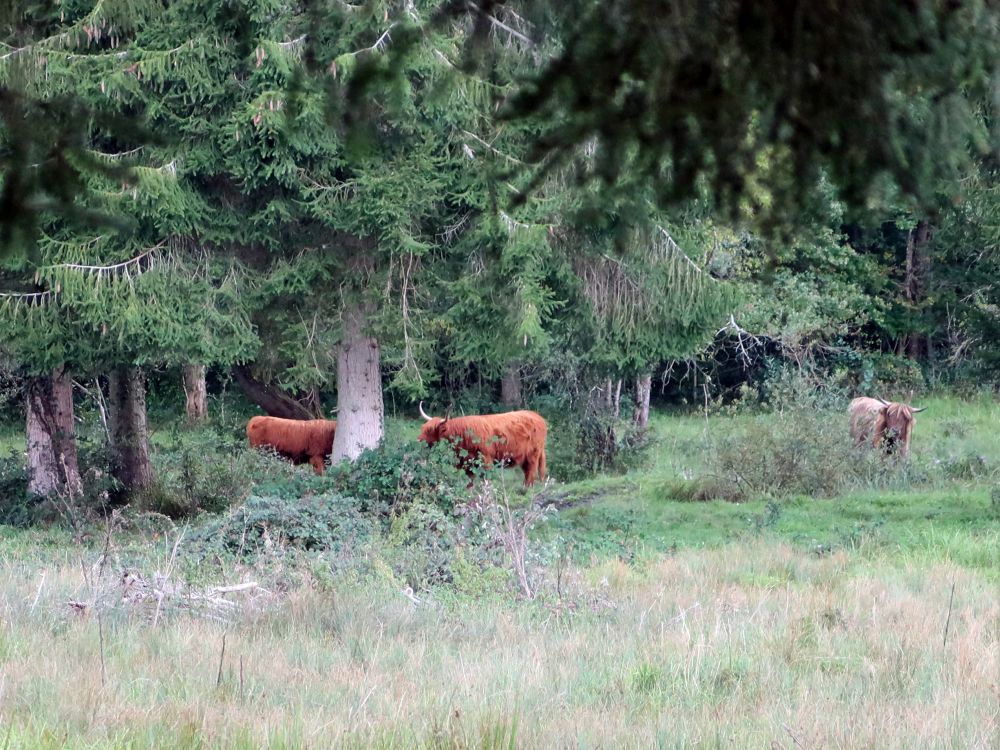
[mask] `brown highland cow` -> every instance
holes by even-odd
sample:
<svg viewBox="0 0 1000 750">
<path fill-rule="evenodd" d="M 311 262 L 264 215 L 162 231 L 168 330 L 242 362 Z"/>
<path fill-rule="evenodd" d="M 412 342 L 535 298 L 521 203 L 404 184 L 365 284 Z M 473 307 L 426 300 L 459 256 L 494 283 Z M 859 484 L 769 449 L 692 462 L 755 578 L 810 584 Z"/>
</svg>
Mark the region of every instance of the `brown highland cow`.
<svg viewBox="0 0 1000 750">
<path fill-rule="evenodd" d="M 914 415 L 925 409 L 898 402 L 887 402 L 881 399 L 865 397 L 860 397 L 853 400 L 849 407 L 851 435 L 855 442 L 859 446 L 870 440 L 873 448 L 881 448 L 887 453 L 893 452 L 898 448 L 901 456 L 905 458 L 908 454 L 912 431 L 915 421 Z"/>
<path fill-rule="evenodd" d="M 525 487 L 532 485 L 536 479 L 544 480 L 546 472 L 545 443 L 547 434 L 547 423 L 537 412 L 523 410 L 498 414 L 445 418 L 431 417 L 424 412 L 421 401 L 419 406 L 420 414 L 426 421 L 418 438 L 431 446 L 443 439 L 453 444 L 459 459 L 458 465 L 472 477 L 471 463 L 479 456 L 487 467 L 499 461 L 504 465 L 518 466 L 523 470 Z"/>
<path fill-rule="evenodd" d="M 249 420 L 246 430 L 250 446 L 254 448 L 265 447 L 273 448 L 277 453 L 297 464 L 309 463 L 317 475 L 323 475 L 325 459 L 331 455 L 337 421 L 320 419 L 308 420 L 296 420 L 265 416 L 256 416 Z"/>
</svg>

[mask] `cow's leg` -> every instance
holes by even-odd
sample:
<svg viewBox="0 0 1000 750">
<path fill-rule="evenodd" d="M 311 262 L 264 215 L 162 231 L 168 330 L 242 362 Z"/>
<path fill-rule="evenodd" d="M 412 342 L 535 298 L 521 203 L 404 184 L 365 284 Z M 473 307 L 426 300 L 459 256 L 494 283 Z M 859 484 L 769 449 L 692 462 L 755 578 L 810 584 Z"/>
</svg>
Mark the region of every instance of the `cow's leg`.
<svg viewBox="0 0 1000 750">
<path fill-rule="evenodd" d="M 315 474 L 321 477 L 324 473 L 324 457 L 320 455 L 318 456 L 311 456 L 309 460 L 310 465 L 312 466 Z"/>
<path fill-rule="evenodd" d="M 537 459 L 537 473 L 539 480 L 544 481 L 546 476 L 546 461 L 544 449 L 539 452 Z"/>
<path fill-rule="evenodd" d="M 537 462 L 534 457 L 527 457 L 521 467 L 524 473 L 524 483 L 525 487 L 529 487 L 534 484 L 536 475 Z"/>
</svg>

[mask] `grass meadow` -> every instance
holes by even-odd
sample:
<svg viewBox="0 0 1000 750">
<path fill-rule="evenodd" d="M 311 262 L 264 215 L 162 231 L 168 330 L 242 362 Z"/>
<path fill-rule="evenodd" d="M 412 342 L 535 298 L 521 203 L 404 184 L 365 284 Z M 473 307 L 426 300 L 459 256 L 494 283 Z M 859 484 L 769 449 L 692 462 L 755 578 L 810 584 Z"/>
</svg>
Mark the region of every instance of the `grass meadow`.
<svg viewBox="0 0 1000 750">
<path fill-rule="evenodd" d="M 971 401 L 931 397 L 916 427 L 911 461 L 894 465 L 854 456 L 863 466 L 837 494 L 765 494 L 744 500 L 706 499 L 691 487 L 717 487 L 719 439 L 780 425 L 780 415 L 657 415 L 649 460 L 624 474 L 562 484 L 559 465 L 550 466 L 555 481 L 525 497 L 511 471 L 498 484 L 515 506 L 531 501 L 551 507 L 531 530 L 528 547 L 535 597 L 522 597 L 507 570 L 469 572 L 465 584 L 410 587 L 381 559 L 378 547 L 294 555 L 276 542 L 254 558 L 183 554 L 183 540 L 203 523 L 95 528 L 83 536 L 60 527 L 0 530 L 0 747 L 81 748 L 351 748 L 721 747 L 800 748 L 997 748 L 1000 738 L 1000 404 L 987 395 Z M 393 441 L 416 433 L 416 423 L 391 422 Z M 366 558 L 366 565 L 342 565 L 344 555 Z"/>
</svg>

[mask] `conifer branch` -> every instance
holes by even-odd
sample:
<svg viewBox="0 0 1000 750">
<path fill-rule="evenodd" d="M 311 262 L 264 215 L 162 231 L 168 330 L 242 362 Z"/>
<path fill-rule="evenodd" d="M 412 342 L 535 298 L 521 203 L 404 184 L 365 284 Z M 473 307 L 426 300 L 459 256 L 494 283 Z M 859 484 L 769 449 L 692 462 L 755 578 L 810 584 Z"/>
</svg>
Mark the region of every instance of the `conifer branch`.
<svg viewBox="0 0 1000 750">
<path fill-rule="evenodd" d="M 471 138 L 486 148 L 492 153 L 518 165 L 525 165 L 525 162 L 497 149 L 488 142 L 479 136 L 467 130 L 461 129 L 462 133 Z"/>
<path fill-rule="evenodd" d="M 689 264 L 693 270 L 700 274 L 705 274 L 705 271 L 694 262 L 680 247 L 664 227 L 658 225 L 656 227 L 663 236 L 665 240 L 665 244 L 666 248 L 669 252 L 678 254 L 681 258 Z"/>
<path fill-rule="evenodd" d="M 391 40 L 390 32 L 400 23 L 396 20 L 384 31 L 372 45 L 350 52 L 344 53 L 337 58 L 348 57 L 356 57 L 373 52 L 383 52 Z M 332 71 L 336 74 L 335 61 Z"/>
<path fill-rule="evenodd" d="M 480 16 L 488 20 L 494 26 L 506 32 L 512 37 L 517 39 L 529 47 L 534 47 L 535 43 L 527 36 L 501 21 L 491 14 L 486 12 L 478 5 L 472 3 L 471 6 Z"/>
<path fill-rule="evenodd" d="M 120 161 L 138 155 L 144 150 L 144 146 L 140 146 L 133 149 L 126 151 L 114 153 L 108 153 L 95 150 L 89 150 L 88 153 L 99 158 L 109 161 Z"/>
<path fill-rule="evenodd" d="M 168 241 L 164 240 L 136 256 L 125 261 L 119 263 L 108 265 L 93 265 L 70 263 L 64 263 L 51 265 L 39 270 L 40 274 L 43 270 L 55 270 L 59 269 L 68 270 L 76 270 L 90 273 L 105 274 L 110 274 L 127 269 L 131 266 L 139 264 L 144 259 L 152 255 L 166 246 Z"/>
<path fill-rule="evenodd" d="M 17 301 L 26 300 L 29 305 L 39 305 L 48 301 L 51 296 L 55 295 L 57 290 L 47 290 L 39 292 L 8 292 L 0 293 L 0 299 Z"/>
<path fill-rule="evenodd" d="M 307 38 L 307 34 L 303 34 L 294 39 L 282 42 L 277 42 L 276 46 L 282 49 L 293 49 L 297 50 L 304 46 Z"/>
</svg>

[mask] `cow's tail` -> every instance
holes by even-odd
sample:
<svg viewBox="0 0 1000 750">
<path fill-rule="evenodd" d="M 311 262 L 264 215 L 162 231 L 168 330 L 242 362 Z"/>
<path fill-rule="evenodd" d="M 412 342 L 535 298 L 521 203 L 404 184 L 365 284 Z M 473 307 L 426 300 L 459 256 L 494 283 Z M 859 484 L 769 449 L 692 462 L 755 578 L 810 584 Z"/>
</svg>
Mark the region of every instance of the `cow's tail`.
<svg viewBox="0 0 1000 750">
<path fill-rule="evenodd" d="M 546 460 L 544 446 L 539 453 L 537 468 L 537 475 L 539 480 L 544 482 L 546 475 Z"/>
</svg>

